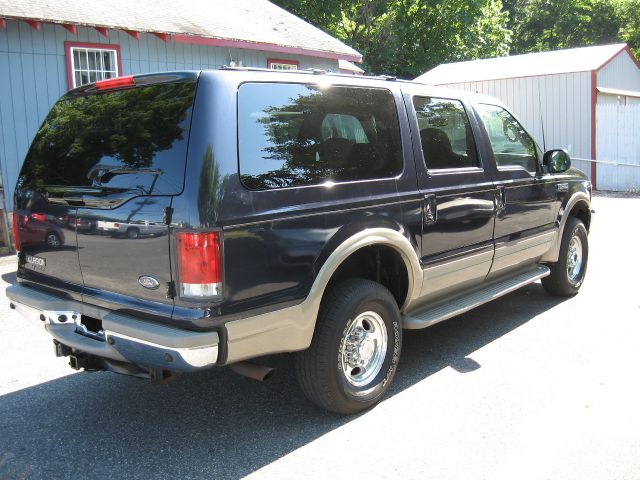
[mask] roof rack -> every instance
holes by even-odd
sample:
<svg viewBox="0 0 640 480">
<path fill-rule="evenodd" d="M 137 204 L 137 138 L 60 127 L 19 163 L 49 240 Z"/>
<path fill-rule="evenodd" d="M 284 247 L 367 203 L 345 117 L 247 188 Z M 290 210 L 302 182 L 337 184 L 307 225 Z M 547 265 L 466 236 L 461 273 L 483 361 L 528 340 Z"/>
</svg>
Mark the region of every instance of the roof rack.
<svg viewBox="0 0 640 480">
<path fill-rule="evenodd" d="M 355 75 L 337 72 L 328 71 L 323 69 L 311 68 L 300 70 L 278 70 L 256 67 L 249 67 L 229 66 L 225 65 L 219 68 L 222 70 L 262 72 L 284 74 L 328 75 L 331 76 L 351 78 L 358 78 L 374 80 L 396 81 L 406 83 L 413 83 L 412 80 L 407 80 L 399 79 L 395 76 L 385 75 Z"/>
</svg>

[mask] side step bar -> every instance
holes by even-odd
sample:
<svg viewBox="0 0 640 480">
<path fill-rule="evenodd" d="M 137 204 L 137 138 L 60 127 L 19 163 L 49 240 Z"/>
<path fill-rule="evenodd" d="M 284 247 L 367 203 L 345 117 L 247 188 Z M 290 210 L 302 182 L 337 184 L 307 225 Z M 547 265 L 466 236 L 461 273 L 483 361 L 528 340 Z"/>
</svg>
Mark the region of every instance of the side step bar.
<svg viewBox="0 0 640 480">
<path fill-rule="evenodd" d="M 425 310 L 416 312 L 403 316 L 403 329 L 421 329 L 463 313 L 476 307 L 500 297 L 550 274 L 550 269 L 545 266 L 538 266 L 534 269 L 524 272 L 516 276 L 493 283 L 467 294 L 455 298 L 445 303 L 440 303 Z"/>
</svg>

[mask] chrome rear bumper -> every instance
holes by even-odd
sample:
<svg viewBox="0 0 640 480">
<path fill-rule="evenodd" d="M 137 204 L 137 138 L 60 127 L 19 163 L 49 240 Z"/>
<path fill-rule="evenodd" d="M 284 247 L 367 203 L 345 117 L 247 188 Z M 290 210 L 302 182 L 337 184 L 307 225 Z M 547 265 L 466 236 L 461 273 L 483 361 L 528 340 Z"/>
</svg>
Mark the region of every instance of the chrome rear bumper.
<svg viewBox="0 0 640 480">
<path fill-rule="evenodd" d="M 163 326 L 137 318 L 116 313 L 71 300 L 66 300 L 23 285 L 14 285 L 7 288 L 6 293 L 11 303 L 11 308 L 23 317 L 43 323 L 46 330 L 56 341 L 79 352 L 121 362 L 131 363 L 143 367 L 182 372 L 199 370 L 215 365 L 218 359 L 219 337 L 217 332 L 194 332 Z M 88 331 L 81 319 L 83 315 L 101 320 L 102 327 L 101 331 Z"/>
</svg>

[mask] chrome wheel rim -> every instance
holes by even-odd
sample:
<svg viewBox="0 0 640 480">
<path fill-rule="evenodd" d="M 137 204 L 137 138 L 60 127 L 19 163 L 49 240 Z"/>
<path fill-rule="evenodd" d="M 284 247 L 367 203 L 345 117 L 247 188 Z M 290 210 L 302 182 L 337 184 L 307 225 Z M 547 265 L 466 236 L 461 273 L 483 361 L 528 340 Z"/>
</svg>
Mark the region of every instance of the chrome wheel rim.
<svg viewBox="0 0 640 480">
<path fill-rule="evenodd" d="M 365 386 L 375 378 L 381 370 L 386 356 L 388 340 L 386 326 L 380 315 L 372 311 L 362 313 L 350 322 L 346 329 L 340 345 L 340 359 L 343 373 L 347 381 L 355 387 Z"/>
<path fill-rule="evenodd" d="M 573 284 L 577 283 L 580 278 L 583 260 L 583 251 L 581 239 L 575 234 L 570 240 L 567 256 L 567 276 L 569 281 Z"/>
<path fill-rule="evenodd" d="M 58 247 L 60 244 L 58 237 L 54 234 L 49 234 L 47 237 L 47 244 L 52 247 Z"/>
</svg>

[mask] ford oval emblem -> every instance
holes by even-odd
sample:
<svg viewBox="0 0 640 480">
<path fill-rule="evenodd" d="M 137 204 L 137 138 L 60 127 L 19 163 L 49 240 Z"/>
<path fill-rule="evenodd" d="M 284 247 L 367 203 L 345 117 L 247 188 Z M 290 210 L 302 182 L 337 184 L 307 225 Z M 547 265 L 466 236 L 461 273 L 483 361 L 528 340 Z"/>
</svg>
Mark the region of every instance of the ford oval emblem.
<svg viewBox="0 0 640 480">
<path fill-rule="evenodd" d="M 138 280 L 138 281 L 142 287 L 149 289 L 157 289 L 160 285 L 158 281 L 154 278 L 150 276 L 140 276 Z"/>
</svg>

